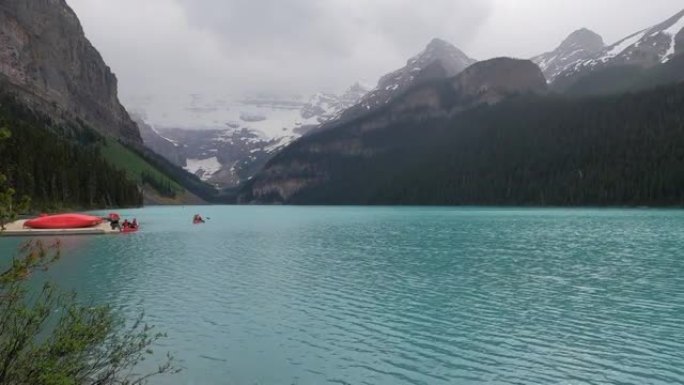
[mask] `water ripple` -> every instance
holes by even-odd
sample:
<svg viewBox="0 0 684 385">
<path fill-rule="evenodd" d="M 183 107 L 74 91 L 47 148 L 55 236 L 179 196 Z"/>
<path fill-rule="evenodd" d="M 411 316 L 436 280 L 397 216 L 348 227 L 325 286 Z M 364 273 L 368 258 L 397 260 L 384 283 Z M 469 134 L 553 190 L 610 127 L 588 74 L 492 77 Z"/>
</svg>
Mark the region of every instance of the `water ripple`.
<svg viewBox="0 0 684 385">
<path fill-rule="evenodd" d="M 203 209 L 152 208 L 124 213 L 145 220 L 141 234 L 82 241 L 70 246 L 69 257 L 51 273 L 61 282 L 98 301 L 112 302 L 131 314 L 144 307 L 151 321 L 170 334 L 163 347 L 174 352 L 186 370 L 176 378 L 159 380 L 161 384 L 496 384 L 665 384 L 684 383 L 684 226 L 684 214 L 678 211 L 618 210 L 514 210 L 383 208 L 208 207 Z M 204 226 L 190 226 L 187 221 L 197 209 L 213 219 Z"/>
</svg>

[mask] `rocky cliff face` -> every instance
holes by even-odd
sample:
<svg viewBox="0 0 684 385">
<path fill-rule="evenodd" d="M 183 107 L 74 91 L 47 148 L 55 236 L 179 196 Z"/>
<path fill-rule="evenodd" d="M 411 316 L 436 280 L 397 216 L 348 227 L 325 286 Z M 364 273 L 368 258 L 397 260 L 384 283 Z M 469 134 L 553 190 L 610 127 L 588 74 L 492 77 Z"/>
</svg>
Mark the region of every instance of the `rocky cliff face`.
<svg viewBox="0 0 684 385">
<path fill-rule="evenodd" d="M 241 200 L 256 202 L 290 202 L 313 189 L 325 189 L 328 181 L 336 178 L 336 170 L 362 169 L 375 166 L 373 158 L 387 150 L 388 146 L 397 146 L 411 150 L 412 143 L 404 143 L 400 137 L 393 137 L 393 127 L 399 127 L 414 133 L 405 137 L 415 141 L 417 131 L 423 136 L 432 135 L 425 123 L 432 119 L 449 118 L 471 108 L 486 104 L 495 104 L 506 98 L 517 94 L 542 93 L 547 91 L 546 79 L 538 67 L 530 61 L 501 58 L 476 63 L 455 77 L 446 80 L 437 79 L 414 86 L 380 109 L 373 110 L 357 118 L 303 138 L 286 148 L 267 164 L 246 188 Z"/>
<path fill-rule="evenodd" d="M 576 63 L 585 60 L 590 59 L 604 49 L 605 44 L 601 36 L 590 30 L 584 28 L 571 33 L 556 49 L 533 58 L 531 59 L 539 66 L 550 83 L 554 81 L 557 76 L 568 69 Z"/>
<path fill-rule="evenodd" d="M 491 104 L 496 103 L 503 98 L 512 94 L 537 93 L 545 92 L 547 88 L 544 76 L 536 65 L 530 61 L 507 58 L 498 58 L 474 64 L 452 80 L 452 86 L 455 91 L 465 97 L 470 98 L 476 103 L 486 103 Z"/>
<path fill-rule="evenodd" d="M 163 136 L 151 126 L 145 122 L 143 118 L 134 114 L 132 117 L 138 126 L 140 130 L 141 137 L 144 145 L 156 153 L 162 156 L 175 165 L 181 167 L 186 167 L 186 160 L 182 153 L 182 147 L 173 141 Z"/>
<path fill-rule="evenodd" d="M 57 118 L 63 117 L 82 120 L 101 132 L 121 138 L 133 143 L 142 143 L 137 127 L 119 101 L 117 94 L 117 80 L 98 52 L 87 39 L 77 17 L 64 0 L 1 0 L 0 5 L 0 77 L 3 87 L 20 96 L 26 103 Z"/>
</svg>

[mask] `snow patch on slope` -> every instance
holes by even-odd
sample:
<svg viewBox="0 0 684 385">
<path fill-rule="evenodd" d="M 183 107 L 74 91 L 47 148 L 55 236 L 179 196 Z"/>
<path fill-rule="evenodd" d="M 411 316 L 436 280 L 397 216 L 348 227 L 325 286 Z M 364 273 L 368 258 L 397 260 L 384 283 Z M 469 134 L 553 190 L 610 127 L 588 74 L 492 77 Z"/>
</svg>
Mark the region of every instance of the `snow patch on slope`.
<svg viewBox="0 0 684 385">
<path fill-rule="evenodd" d="M 593 62 L 599 61 L 604 63 L 613 58 L 617 56 L 633 45 L 638 44 L 647 32 L 646 30 L 637 33 L 628 37 L 617 43 L 613 46 L 601 57 L 592 61 Z"/>
<path fill-rule="evenodd" d="M 670 45 L 668 50 L 661 59 L 663 63 L 667 62 L 674 56 L 675 52 L 675 43 L 676 45 L 675 39 L 677 35 L 684 27 L 684 14 L 680 19 L 676 21 L 673 25 L 666 29 L 661 32 L 669 36 L 671 40 Z"/>
<path fill-rule="evenodd" d="M 158 136 L 174 145 L 176 147 L 180 146 L 178 145 L 180 144 L 176 141 L 162 135 L 154 126 L 155 125 L 150 125 L 150 127 Z"/>
<path fill-rule="evenodd" d="M 614 65 L 635 65 L 643 67 L 649 67 L 661 63 L 667 63 L 676 53 L 676 37 L 684 28 L 684 10 L 678 14 L 664 22 L 631 35 L 606 48 L 603 52 L 588 60 L 577 62 L 570 68 L 560 75 L 568 79 L 579 72 Z"/>
<path fill-rule="evenodd" d="M 222 166 L 216 157 L 212 157 L 207 159 L 186 159 L 186 165 L 185 170 L 198 176 L 205 181 L 211 178 L 211 176 L 220 170 Z"/>
<path fill-rule="evenodd" d="M 273 143 L 263 148 L 263 151 L 270 153 L 273 153 L 282 148 L 283 148 L 291 143 L 298 138 L 294 136 L 290 136 L 288 137 L 283 137 L 278 140 L 274 140 Z"/>
</svg>

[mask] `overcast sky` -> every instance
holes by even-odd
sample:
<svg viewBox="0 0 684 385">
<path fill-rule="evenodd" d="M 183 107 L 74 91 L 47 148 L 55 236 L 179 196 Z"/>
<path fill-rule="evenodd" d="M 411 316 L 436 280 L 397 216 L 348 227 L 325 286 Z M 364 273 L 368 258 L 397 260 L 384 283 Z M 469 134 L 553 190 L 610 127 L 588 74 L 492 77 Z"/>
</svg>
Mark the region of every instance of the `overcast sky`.
<svg viewBox="0 0 684 385">
<path fill-rule="evenodd" d="M 197 93 L 210 95 L 229 94 L 240 95 L 261 92 L 306 94 L 320 90 L 338 92 L 358 80 L 374 85 L 381 75 L 402 66 L 408 58 L 418 52 L 434 37 L 443 38 L 477 59 L 505 56 L 528 57 L 554 49 L 572 30 L 587 27 L 601 34 L 608 43 L 664 20 L 684 8 L 683 0 L 283 0 L 67 0 L 80 18 L 87 35 L 119 78 L 120 94 L 125 102 L 141 96 Z"/>
</svg>

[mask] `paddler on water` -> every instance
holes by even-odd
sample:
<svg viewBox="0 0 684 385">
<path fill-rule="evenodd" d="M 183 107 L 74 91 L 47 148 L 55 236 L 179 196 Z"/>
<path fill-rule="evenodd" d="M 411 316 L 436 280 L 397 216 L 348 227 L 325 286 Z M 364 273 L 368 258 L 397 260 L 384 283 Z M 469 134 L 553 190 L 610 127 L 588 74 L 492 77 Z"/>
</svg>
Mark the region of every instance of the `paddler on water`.
<svg viewBox="0 0 684 385">
<path fill-rule="evenodd" d="M 125 230 L 137 230 L 138 228 L 138 224 L 137 219 L 134 218 L 131 222 L 127 219 L 126 218 L 122 224 L 122 231 Z"/>
</svg>

